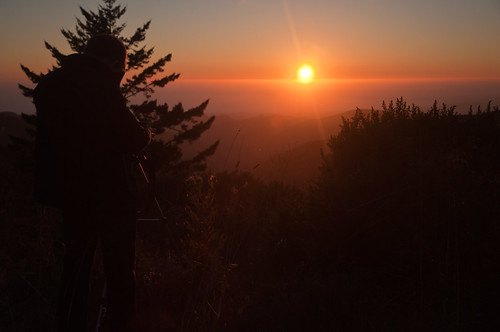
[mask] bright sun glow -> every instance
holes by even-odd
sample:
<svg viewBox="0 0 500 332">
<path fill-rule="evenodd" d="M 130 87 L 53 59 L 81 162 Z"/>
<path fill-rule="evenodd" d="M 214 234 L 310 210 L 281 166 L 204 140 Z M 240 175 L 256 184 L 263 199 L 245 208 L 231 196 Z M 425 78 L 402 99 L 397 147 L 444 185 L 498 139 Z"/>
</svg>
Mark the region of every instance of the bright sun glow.
<svg viewBox="0 0 500 332">
<path fill-rule="evenodd" d="M 305 65 L 300 66 L 298 70 L 297 71 L 297 77 L 298 81 L 304 84 L 305 84 L 309 83 L 313 81 L 315 75 L 314 68 L 307 64 L 303 64 Z"/>
</svg>

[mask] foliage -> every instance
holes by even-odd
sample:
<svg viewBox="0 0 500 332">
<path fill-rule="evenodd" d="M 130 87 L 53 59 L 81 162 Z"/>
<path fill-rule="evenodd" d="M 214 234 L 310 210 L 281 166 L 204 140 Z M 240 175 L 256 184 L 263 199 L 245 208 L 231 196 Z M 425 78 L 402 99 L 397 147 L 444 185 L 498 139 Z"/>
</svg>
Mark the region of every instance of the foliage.
<svg viewBox="0 0 500 332">
<path fill-rule="evenodd" d="M 164 207 L 169 217 L 170 232 L 179 240 L 179 250 L 167 246 L 167 250 L 159 252 L 152 261 L 149 256 L 159 248 L 165 247 L 166 231 L 159 230 L 160 226 L 139 226 L 142 234 L 138 239 L 148 239 L 147 244 L 140 241 L 138 257 L 138 277 L 142 289 L 156 289 L 155 293 L 149 293 L 144 310 L 155 312 L 154 321 L 161 320 L 165 313 L 177 313 L 176 329 L 180 331 L 238 331 L 253 330 L 270 323 L 266 318 L 277 308 L 276 304 L 289 291 L 294 292 L 298 286 L 293 282 L 297 277 L 296 260 L 305 261 L 304 242 L 310 240 L 305 232 L 306 226 L 304 216 L 304 194 L 296 189 L 277 183 L 263 183 L 248 173 L 227 172 L 216 175 L 189 176 L 183 186 L 178 182 L 177 193 L 183 193 L 176 198 L 167 198 L 160 193 L 161 202 L 169 201 Z M 170 183 L 169 179 L 158 178 L 158 184 Z M 262 316 L 258 321 L 254 321 L 254 315 Z M 286 315 L 287 309 L 282 309 L 282 316 Z M 284 324 L 279 319 L 275 324 Z M 148 284 L 144 285 L 142 280 L 147 280 Z M 160 307 L 163 311 L 157 312 Z"/>
<path fill-rule="evenodd" d="M 58 288 L 62 262 L 61 230 L 57 216 L 53 211 L 35 209 L 33 194 L 33 177 L 32 168 L 26 166 L 32 164 L 31 154 L 23 149 L 19 150 L 1 149 L 0 168 L 0 331 L 48 331 L 55 330 L 55 312 Z"/>
<path fill-rule="evenodd" d="M 401 98 L 377 111 L 366 113 L 358 110 L 353 118 L 344 120 L 340 133 L 329 140 L 329 153 L 324 153 L 324 163 L 312 196 L 312 219 L 320 230 L 325 245 L 323 259 L 331 262 L 330 269 L 351 278 L 342 296 L 356 296 L 360 301 L 341 308 L 333 307 L 340 313 L 364 311 L 365 321 L 359 320 L 358 324 L 374 324 L 385 328 L 442 329 L 488 329 L 495 320 L 490 306 L 495 301 L 490 292 L 498 289 L 493 277 L 499 270 L 494 264 L 498 250 L 498 219 L 500 215 L 496 202 L 500 197 L 500 188 L 498 166 L 500 162 L 500 113 L 497 107 L 461 115 L 455 113 L 454 108 L 436 104 L 425 113 L 416 106 L 408 104 Z"/>
<path fill-rule="evenodd" d="M 175 73 L 164 75 L 164 68 L 171 59 L 171 54 L 164 55 L 155 61 L 151 62 L 154 52 L 154 48 L 143 45 L 146 38 L 146 33 L 150 26 L 151 20 L 137 28 L 133 34 L 129 37 L 122 35 L 127 24 L 119 22 L 126 11 L 126 7 L 119 5 L 115 5 L 116 0 L 103 0 L 103 4 L 98 6 L 97 12 L 79 7 L 84 20 L 78 18 L 74 31 L 62 28 L 61 33 L 66 39 L 72 51 L 82 53 L 88 40 L 96 34 L 111 34 L 121 39 L 127 48 L 128 55 L 127 70 L 130 74 L 126 78 L 121 87 L 123 94 L 130 103 L 135 96 L 144 96 L 144 102 L 129 105 L 138 119 L 151 126 L 152 132 L 157 135 L 167 132 L 172 133 L 166 141 L 157 137 L 149 148 L 147 153 L 157 169 L 170 172 L 191 167 L 199 170 L 205 168 L 205 159 L 214 153 L 218 145 L 218 141 L 188 160 L 182 160 L 181 144 L 194 141 L 200 137 L 202 133 L 209 129 L 215 119 L 214 115 L 206 120 L 201 120 L 208 104 L 208 100 L 198 106 L 185 111 L 181 102 L 170 109 L 166 103 L 162 104 L 151 98 L 156 89 L 165 87 L 169 83 L 174 81 L 181 75 Z M 56 47 L 45 41 L 45 46 L 56 60 L 56 64 L 49 72 L 60 66 L 62 59 L 66 56 Z M 45 74 L 41 73 L 37 74 L 22 64 L 21 69 L 33 83 L 37 84 Z M 33 89 L 19 84 L 23 94 L 27 97 L 33 97 Z"/>
</svg>

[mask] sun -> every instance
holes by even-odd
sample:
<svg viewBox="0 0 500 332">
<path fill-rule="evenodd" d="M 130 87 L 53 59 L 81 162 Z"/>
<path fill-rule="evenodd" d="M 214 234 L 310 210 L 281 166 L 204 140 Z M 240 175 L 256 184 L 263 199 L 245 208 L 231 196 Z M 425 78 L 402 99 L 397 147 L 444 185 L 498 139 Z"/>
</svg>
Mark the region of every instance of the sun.
<svg viewBox="0 0 500 332">
<path fill-rule="evenodd" d="M 297 80 L 302 83 L 305 84 L 311 83 L 314 80 L 315 74 L 314 68 L 311 65 L 307 64 L 303 64 L 298 68 L 297 73 Z"/>
</svg>

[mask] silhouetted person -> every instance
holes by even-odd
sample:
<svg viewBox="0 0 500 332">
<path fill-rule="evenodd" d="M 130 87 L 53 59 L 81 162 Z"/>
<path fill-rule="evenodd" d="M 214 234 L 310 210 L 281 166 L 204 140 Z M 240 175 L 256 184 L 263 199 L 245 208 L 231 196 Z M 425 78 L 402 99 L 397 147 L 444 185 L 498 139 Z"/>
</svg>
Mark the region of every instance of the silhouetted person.
<svg viewBox="0 0 500 332">
<path fill-rule="evenodd" d="M 112 331 L 125 331 L 130 321 L 134 308 L 135 286 L 134 260 L 135 252 L 135 224 L 136 200 L 127 167 L 129 157 L 149 144 L 150 134 L 142 128 L 126 106 L 126 101 L 120 91 L 119 85 L 124 73 L 126 62 L 126 48 L 120 40 L 108 35 L 98 35 L 90 39 L 83 54 L 73 54 L 65 57 L 60 68 L 46 75 L 39 83 L 34 92 L 34 101 L 38 115 L 36 150 L 35 194 L 38 201 L 47 205 L 61 208 L 63 213 L 65 252 L 59 310 L 60 331 L 86 331 L 88 293 L 90 273 L 96 245 L 100 241 L 108 289 L 108 310 Z"/>
</svg>

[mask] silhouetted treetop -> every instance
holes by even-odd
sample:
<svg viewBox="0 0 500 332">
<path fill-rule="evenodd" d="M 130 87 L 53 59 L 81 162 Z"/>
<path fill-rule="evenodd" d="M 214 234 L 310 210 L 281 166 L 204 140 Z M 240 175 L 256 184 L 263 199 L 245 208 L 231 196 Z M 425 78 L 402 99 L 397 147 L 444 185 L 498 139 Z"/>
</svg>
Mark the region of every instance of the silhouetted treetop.
<svg viewBox="0 0 500 332">
<path fill-rule="evenodd" d="M 117 0 L 103 0 L 96 11 L 89 10 L 79 7 L 83 19 L 77 18 L 74 31 L 62 27 L 61 32 L 66 39 L 72 52 L 83 53 L 88 40 L 93 36 L 99 34 L 110 34 L 116 36 L 125 44 L 128 54 L 127 69 L 132 75 L 126 75 L 121 87 L 122 92 L 129 102 L 132 96 L 144 96 L 144 102 L 129 105 L 139 120 L 149 123 L 154 134 L 162 134 L 167 131 L 176 133 L 173 138 L 163 141 L 157 138 L 155 143 L 150 146 L 148 153 L 152 156 L 152 160 L 163 160 L 156 167 L 165 171 L 176 169 L 182 158 L 182 154 L 180 146 L 183 142 L 191 142 L 199 138 L 203 132 L 209 129 L 215 119 L 214 115 L 203 122 L 201 119 L 208 104 L 208 99 L 198 106 L 185 111 L 181 103 L 170 109 L 167 104 L 161 104 L 151 97 L 157 88 L 162 88 L 179 78 L 180 74 L 176 73 L 164 74 L 164 67 L 171 61 L 172 55 L 168 54 L 153 60 L 154 48 L 144 45 L 146 34 L 151 24 L 151 20 L 135 29 L 134 33 L 128 36 L 123 35 L 127 23 L 120 23 L 121 18 L 126 12 L 126 6 L 115 4 Z M 205 159 L 213 153 L 218 145 L 217 141 L 189 161 L 182 161 L 182 166 L 191 165 L 198 169 L 205 167 Z M 51 68 L 49 72 L 61 66 L 66 55 L 50 43 L 45 42 L 45 47 L 56 61 L 56 65 Z M 21 69 L 34 84 L 38 83 L 44 74 L 31 71 L 28 67 L 21 65 Z M 23 94 L 31 99 L 33 95 L 33 88 L 18 84 Z M 169 154 L 169 156 L 159 156 L 163 154 Z"/>
</svg>

